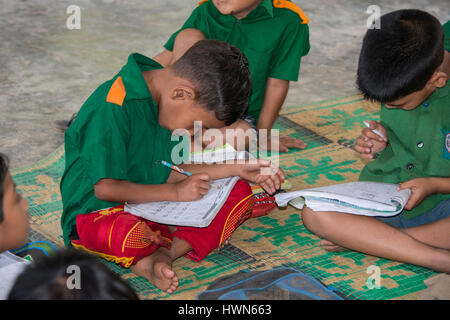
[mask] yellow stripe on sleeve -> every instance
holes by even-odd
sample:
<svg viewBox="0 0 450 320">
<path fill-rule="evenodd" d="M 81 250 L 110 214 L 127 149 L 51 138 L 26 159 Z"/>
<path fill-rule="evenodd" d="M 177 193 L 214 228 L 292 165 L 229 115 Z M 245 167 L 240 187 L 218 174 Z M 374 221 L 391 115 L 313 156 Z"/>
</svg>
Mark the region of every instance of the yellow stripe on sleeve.
<svg viewBox="0 0 450 320">
<path fill-rule="evenodd" d="M 310 21 L 301 8 L 300 8 L 295 4 L 289 1 L 285 0 L 274 0 L 273 3 L 274 7 L 279 8 L 283 8 L 288 9 L 298 14 L 302 20 L 302 24 L 308 24 Z"/>
</svg>

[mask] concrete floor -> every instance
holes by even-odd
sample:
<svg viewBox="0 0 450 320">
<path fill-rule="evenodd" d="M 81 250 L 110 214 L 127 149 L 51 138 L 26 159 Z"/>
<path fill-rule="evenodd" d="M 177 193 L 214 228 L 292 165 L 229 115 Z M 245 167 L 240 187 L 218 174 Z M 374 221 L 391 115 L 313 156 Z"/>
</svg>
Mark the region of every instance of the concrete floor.
<svg viewBox="0 0 450 320">
<path fill-rule="evenodd" d="M 52 129 L 52 121 L 60 119 L 67 119 L 75 112 L 98 85 L 114 76 L 125 63 L 130 52 L 139 52 L 151 57 L 158 53 L 171 33 L 177 30 L 197 4 L 197 0 L 0 0 L 0 152 L 8 154 L 12 169 L 39 160 L 63 143 L 63 135 Z M 308 56 L 304 58 L 299 82 L 293 84 L 285 105 L 302 105 L 338 97 L 357 94 L 354 83 L 356 66 L 362 37 L 366 29 L 367 7 L 374 4 L 380 6 L 382 14 L 400 8 L 417 8 L 425 10 L 439 18 L 442 23 L 450 19 L 450 0 L 318 0 L 312 1 L 294 0 L 311 19 L 310 27 L 312 48 Z M 81 7 L 81 30 L 69 30 L 66 26 L 66 21 L 69 16 L 66 11 L 71 4 Z"/>
</svg>

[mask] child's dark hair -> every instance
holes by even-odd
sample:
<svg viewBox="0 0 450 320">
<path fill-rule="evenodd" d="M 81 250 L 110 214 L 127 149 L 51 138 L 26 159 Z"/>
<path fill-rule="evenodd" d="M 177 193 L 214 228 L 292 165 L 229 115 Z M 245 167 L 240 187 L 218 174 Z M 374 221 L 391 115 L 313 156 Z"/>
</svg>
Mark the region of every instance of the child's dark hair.
<svg viewBox="0 0 450 320">
<path fill-rule="evenodd" d="M 443 60 L 444 56 L 444 36 L 442 27 L 439 21 L 428 13 L 418 10 L 409 9 L 396 11 L 383 15 L 380 20 L 380 29 L 374 29 L 368 30 L 364 38 L 360 55 L 357 73 L 357 85 L 366 99 L 387 103 L 391 102 L 423 89 Z"/>
<path fill-rule="evenodd" d="M 127 283 L 114 273 L 103 263 L 99 261 L 99 258 L 80 252 L 74 249 L 68 249 L 57 252 L 49 257 L 41 258 L 35 261 L 26 268 L 17 279 L 8 296 L 8 300 L 138 300 L 137 295 Z M 79 287 L 73 277 L 78 269 L 79 273 Z"/>
<path fill-rule="evenodd" d="M 248 101 L 251 91 L 251 82 L 249 66 L 247 59 L 239 49 L 225 42 L 209 39 L 207 40 L 201 40 L 196 43 L 178 60 L 173 64 L 173 68 L 175 75 L 192 81 L 196 89 L 197 101 L 208 109 L 214 111 L 218 120 L 224 121 L 226 125 L 233 123 L 241 117 L 247 109 Z"/>
<path fill-rule="evenodd" d="M 2 222 L 4 218 L 3 207 L 4 190 L 5 184 L 5 180 L 8 170 L 7 159 L 4 155 L 0 153 L 0 222 Z"/>
</svg>

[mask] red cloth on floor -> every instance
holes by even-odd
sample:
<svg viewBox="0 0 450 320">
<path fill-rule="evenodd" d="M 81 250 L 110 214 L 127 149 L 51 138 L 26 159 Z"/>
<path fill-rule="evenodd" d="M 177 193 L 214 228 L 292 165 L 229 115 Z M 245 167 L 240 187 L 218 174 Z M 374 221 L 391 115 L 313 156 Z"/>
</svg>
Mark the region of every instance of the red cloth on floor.
<svg viewBox="0 0 450 320">
<path fill-rule="evenodd" d="M 124 205 L 122 205 L 77 216 L 77 228 L 78 239 L 71 240 L 72 245 L 76 248 L 85 250 L 126 267 L 133 265 L 143 258 L 150 255 L 161 246 L 170 248 L 173 237 L 183 239 L 191 245 L 192 249 L 185 256 L 195 261 L 201 261 L 213 250 L 217 248 L 232 235 L 235 229 L 251 215 L 253 206 L 253 195 L 249 184 L 243 180 L 239 180 L 232 190 L 226 202 L 208 227 L 202 228 L 178 226 L 176 231 L 172 234 L 167 226 L 149 221 L 124 211 Z"/>
<path fill-rule="evenodd" d="M 261 192 L 254 195 L 254 203 L 253 210 L 250 218 L 254 218 L 267 215 L 273 210 L 277 207 L 274 196 L 270 196 L 269 194 L 265 192 Z"/>
</svg>

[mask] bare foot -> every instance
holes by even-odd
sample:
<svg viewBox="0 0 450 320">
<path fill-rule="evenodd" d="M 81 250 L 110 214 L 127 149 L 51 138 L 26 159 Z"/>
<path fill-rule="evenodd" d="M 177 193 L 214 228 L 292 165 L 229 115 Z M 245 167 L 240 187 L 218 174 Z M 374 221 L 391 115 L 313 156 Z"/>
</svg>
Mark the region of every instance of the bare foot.
<svg viewBox="0 0 450 320">
<path fill-rule="evenodd" d="M 321 246 L 325 251 L 332 252 L 347 251 L 347 249 L 338 245 L 337 245 L 330 241 L 323 239 L 322 239 L 320 243 Z"/>
<path fill-rule="evenodd" d="M 170 257 L 166 248 L 160 247 L 152 254 L 144 258 L 139 261 L 135 265 L 131 267 L 132 272 L 147 279 L 154 285 L 158 288 L 168 293 L 173 293 L 179 285 L 179 280 L 176 274 L 172 269 L 172 261 Z"/>
</svg>

